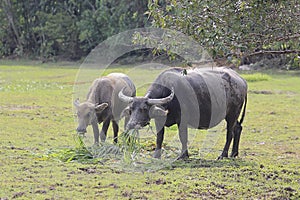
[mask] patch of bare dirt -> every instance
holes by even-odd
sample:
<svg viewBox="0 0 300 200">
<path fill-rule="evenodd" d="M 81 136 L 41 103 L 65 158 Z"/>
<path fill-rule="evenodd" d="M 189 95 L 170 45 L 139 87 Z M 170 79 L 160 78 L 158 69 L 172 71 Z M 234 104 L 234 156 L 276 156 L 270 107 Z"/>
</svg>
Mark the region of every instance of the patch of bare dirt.
<svg viewBox="0 0 300 200">
<path fill-rule="evenodd" d="M 296 93 L 292 91 L 280 91 L 282 90 L 278 91 L 262 90 L 250 90 L 247 92 L 254 94 L 262 94 L 266 95 L 277 94 L 284 94 L 291 95 L 295 95 Z"/>
<path fill-rule="evenodd" d="M 81 85 L 89 83 L 89 84 L 92 82 L 88 81 L 79 81 L 77 82 L 65 82 L 62 84 L 69 85 Z"/>
<path fill-rule="evenodd" d="M 249 90 L 249 93 L 258 94 L 263 94 L 267 95 L 274 94 L 274 92 L 266 90 Z"/>
<path fill-rule="evenodd" d="M 43 108 L 41 106 L 31 105 L 33 106 L 23 105 L 3 105 L 5 106 L 0 106 L 0 110 L 7 110 L 11 111 L 22 110 L 30 110 Z"/>
</svg>

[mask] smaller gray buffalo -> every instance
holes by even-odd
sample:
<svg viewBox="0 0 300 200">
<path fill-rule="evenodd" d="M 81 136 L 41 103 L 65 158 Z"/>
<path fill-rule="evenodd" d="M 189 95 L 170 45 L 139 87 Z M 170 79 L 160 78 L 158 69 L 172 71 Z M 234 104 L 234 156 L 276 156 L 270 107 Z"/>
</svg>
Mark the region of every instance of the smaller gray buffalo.
<svg viewBox="0 0 300 200">
<path fill-rule="evenodd" d="M 136 90 L 134 85 L 130 78 L 126 75 L 121 73 L 112 73 L 106 76 L 96 79 L 92 84 L 88 93 L 86 102 L 80 103 L 78 99 L 74 102 L 77 112 L 78 122 L 77 133 L 82 134 L 87 133 L 86 129 L 88 125 L 92 125 L 93 130 L 94 134 L 94 141 L 95 145 L 99 145 L 99 134 L 98 123 L 103 123 L 102 129 L 100 135 L 101 142 L 104 142 L 106 139 L 107 132 L 110 122 L 112 121 L 114 136 L 114 142 L 117 143 L 117 138 L 119 129 L 118 122 L 120 120 L 122 112 L 127 105 L 127 104 L 119 100 L 118 94 L 122 88 L 126 87 L 126 95 L 134 98 L 136 94 Z M 126 118 L 125 123 L 126 125 Z"/>
</svg>

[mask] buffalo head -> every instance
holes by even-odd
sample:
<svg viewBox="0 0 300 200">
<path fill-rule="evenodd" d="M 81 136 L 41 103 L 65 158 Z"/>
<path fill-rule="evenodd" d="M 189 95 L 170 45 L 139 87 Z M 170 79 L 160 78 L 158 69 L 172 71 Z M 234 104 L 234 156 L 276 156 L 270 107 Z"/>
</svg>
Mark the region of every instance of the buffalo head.
<svg viewBox="0 0 300 200">
<path fill-rule="evenodd" d="M 135 129 L 139 129 L 149 124 L 150 123 L 150 119 L 153 118 L 167 116 L 169 110 L 165 110 L 161 105 L 165 104 L 169 102 L 173 99 L 174 95 L 174 91 L 173 87 L 169 96 L 163 98 L 155 99 L 150 98 L 146 97 L 132 97 L 126 96 L 123 92 L 124 88 L 120 91 L 118 97 L 119 95 L 120 100 L 129 104 L 129 106 L 125 108 L 122 115 L 125 116 L 129 117 L 129 120 L 126 126 L 126 130 Z"/>
<path fill-rule="evenodd" d="M 108 108 L 108 103 L 103 103 L 98 105 L 92 104 L 94 103 L 86 102 L 80 103 L 78 99 L 74 102 L 75 109 L 76 107 L 78 121 L 78 125 L 77 129 L 76 129 L 78 133 L 86 133 L 86 130 L 87 126 L 92 124 L 93 123 L 97 123 L 97 118 L 96 114 L 99 113 L 101 113 L 107 106 Z"/>
</svg>

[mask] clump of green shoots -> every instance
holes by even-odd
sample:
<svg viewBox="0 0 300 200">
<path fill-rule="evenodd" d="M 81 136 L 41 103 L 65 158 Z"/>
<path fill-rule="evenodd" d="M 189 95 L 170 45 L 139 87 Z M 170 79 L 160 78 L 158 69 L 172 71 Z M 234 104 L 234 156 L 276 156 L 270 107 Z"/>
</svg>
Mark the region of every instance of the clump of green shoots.
<svg viewBox="0 0 300 200">
<path fill-rule="evenodd" d="M 57 159 L 63 162 L 67 162 L 76 161 L 85 163 L 94 158 L 94 157 L 89 148 L 84 144 L 83 137 L 78 135 L 77 134 L 74 138 L 76 145 L 74 148 L 65 148 L 58 150 L 54 150 L 52 149 L 47 152 L 45 156 L 47 157 L 45 158 L 56 159 Z"/>
<path fill-rule="evenodd" d="M 131 130 L 123 133 L 119 137 L 119 144 L 112 144 L 105 142 L 100 143 L 99 145 L 87 146 L 84 141 L 84 136 L 76 134 L 74 138 L 76 146 L 72 148 L 66 148 L 58 150 L 49 150 L 44 157 L 48 158 L 57 159 L 63 162 L 68 162 L 75 161 L 83 163 L 93 163 L 102 162 L 113 159 L 116 160 L 122 160 L 126 162 L 126 163 L 130 163 L 135 160 L 140 150 L 140 144 L 139 135 L 137 130 Z"/>
</svg>

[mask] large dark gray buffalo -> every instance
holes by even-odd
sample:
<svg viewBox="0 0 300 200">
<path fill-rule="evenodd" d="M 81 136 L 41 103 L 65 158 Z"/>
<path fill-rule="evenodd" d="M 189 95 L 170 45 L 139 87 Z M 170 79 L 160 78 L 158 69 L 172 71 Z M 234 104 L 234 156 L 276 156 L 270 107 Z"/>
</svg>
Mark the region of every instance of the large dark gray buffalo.
<svg viewBox="0 0 300 200">
<path fill-rule="evenodd" d="M 179 131 L 179 136 L 182 146 L 182 151 L 178 159 L 188 157 L 188 150 L 187 146 L 188 138 L 187 132 L 188 126 L 199 129 L 208 129 L 215 126 L 225 119 L 227 123 L 227 134 L 225 146 L 222 153 L 218 158 L 228 157 L 228 151 L 230 144 L 233 138 L 233 145 L 231 157 L 236 157 L 238 153 L 239 142 L 242 129 L 242 124 L 245 114 L 247 99 L 247 82 L 234 71 L 228 68 L 200 69 L 171 68 L 161 73 L 150 87 L 144 97 L 130 97 L 123 93 L 123 89 L 119 94 L 119 98 L 130 105 L 123 111 L 130 116 L 126 129 L 138 129 L 149 124 L 150 119 L 154 118 L 157 131 L 156 148 L 154 155 L 155 158 L 160 158 L 165 126 L 168 127 L 177 124 Z M 244 107 L 240 121 L 238 119 L 244 103 Z"/>
<path fill-rule="evenodd" d="M 111 121 L 113 126 L 114 136 L 114 142 L 118 143 L 117 142 L 118 131 L 119 129 L 118 123 L 121 114 L 127 104 L 122 101 L 118 98 L 118 94 L 122 88 L 126 87 L 125 94 L 131 97 L 135 97 L 136 93 L 135 87 L 133 83 L 127 75 L 120 73 L 112 73 L 107 76 L 96 79 L 92 84 L 88 93 L 86 102 L 80 103 L 78 99 L 74 102 L 77 111 L 78 123 L 77 133 L 86 133 L 86 129 L 88 125 L 92 125 L 93 130 L 94 134 L 94 142 L 96 145 L 99 144 L 99 134 L 98 123 L 103 122 L 103 126 L 100 133 L 100 137 L 101 141 L 105 141 L 108 128 Z"/>
</svg>

